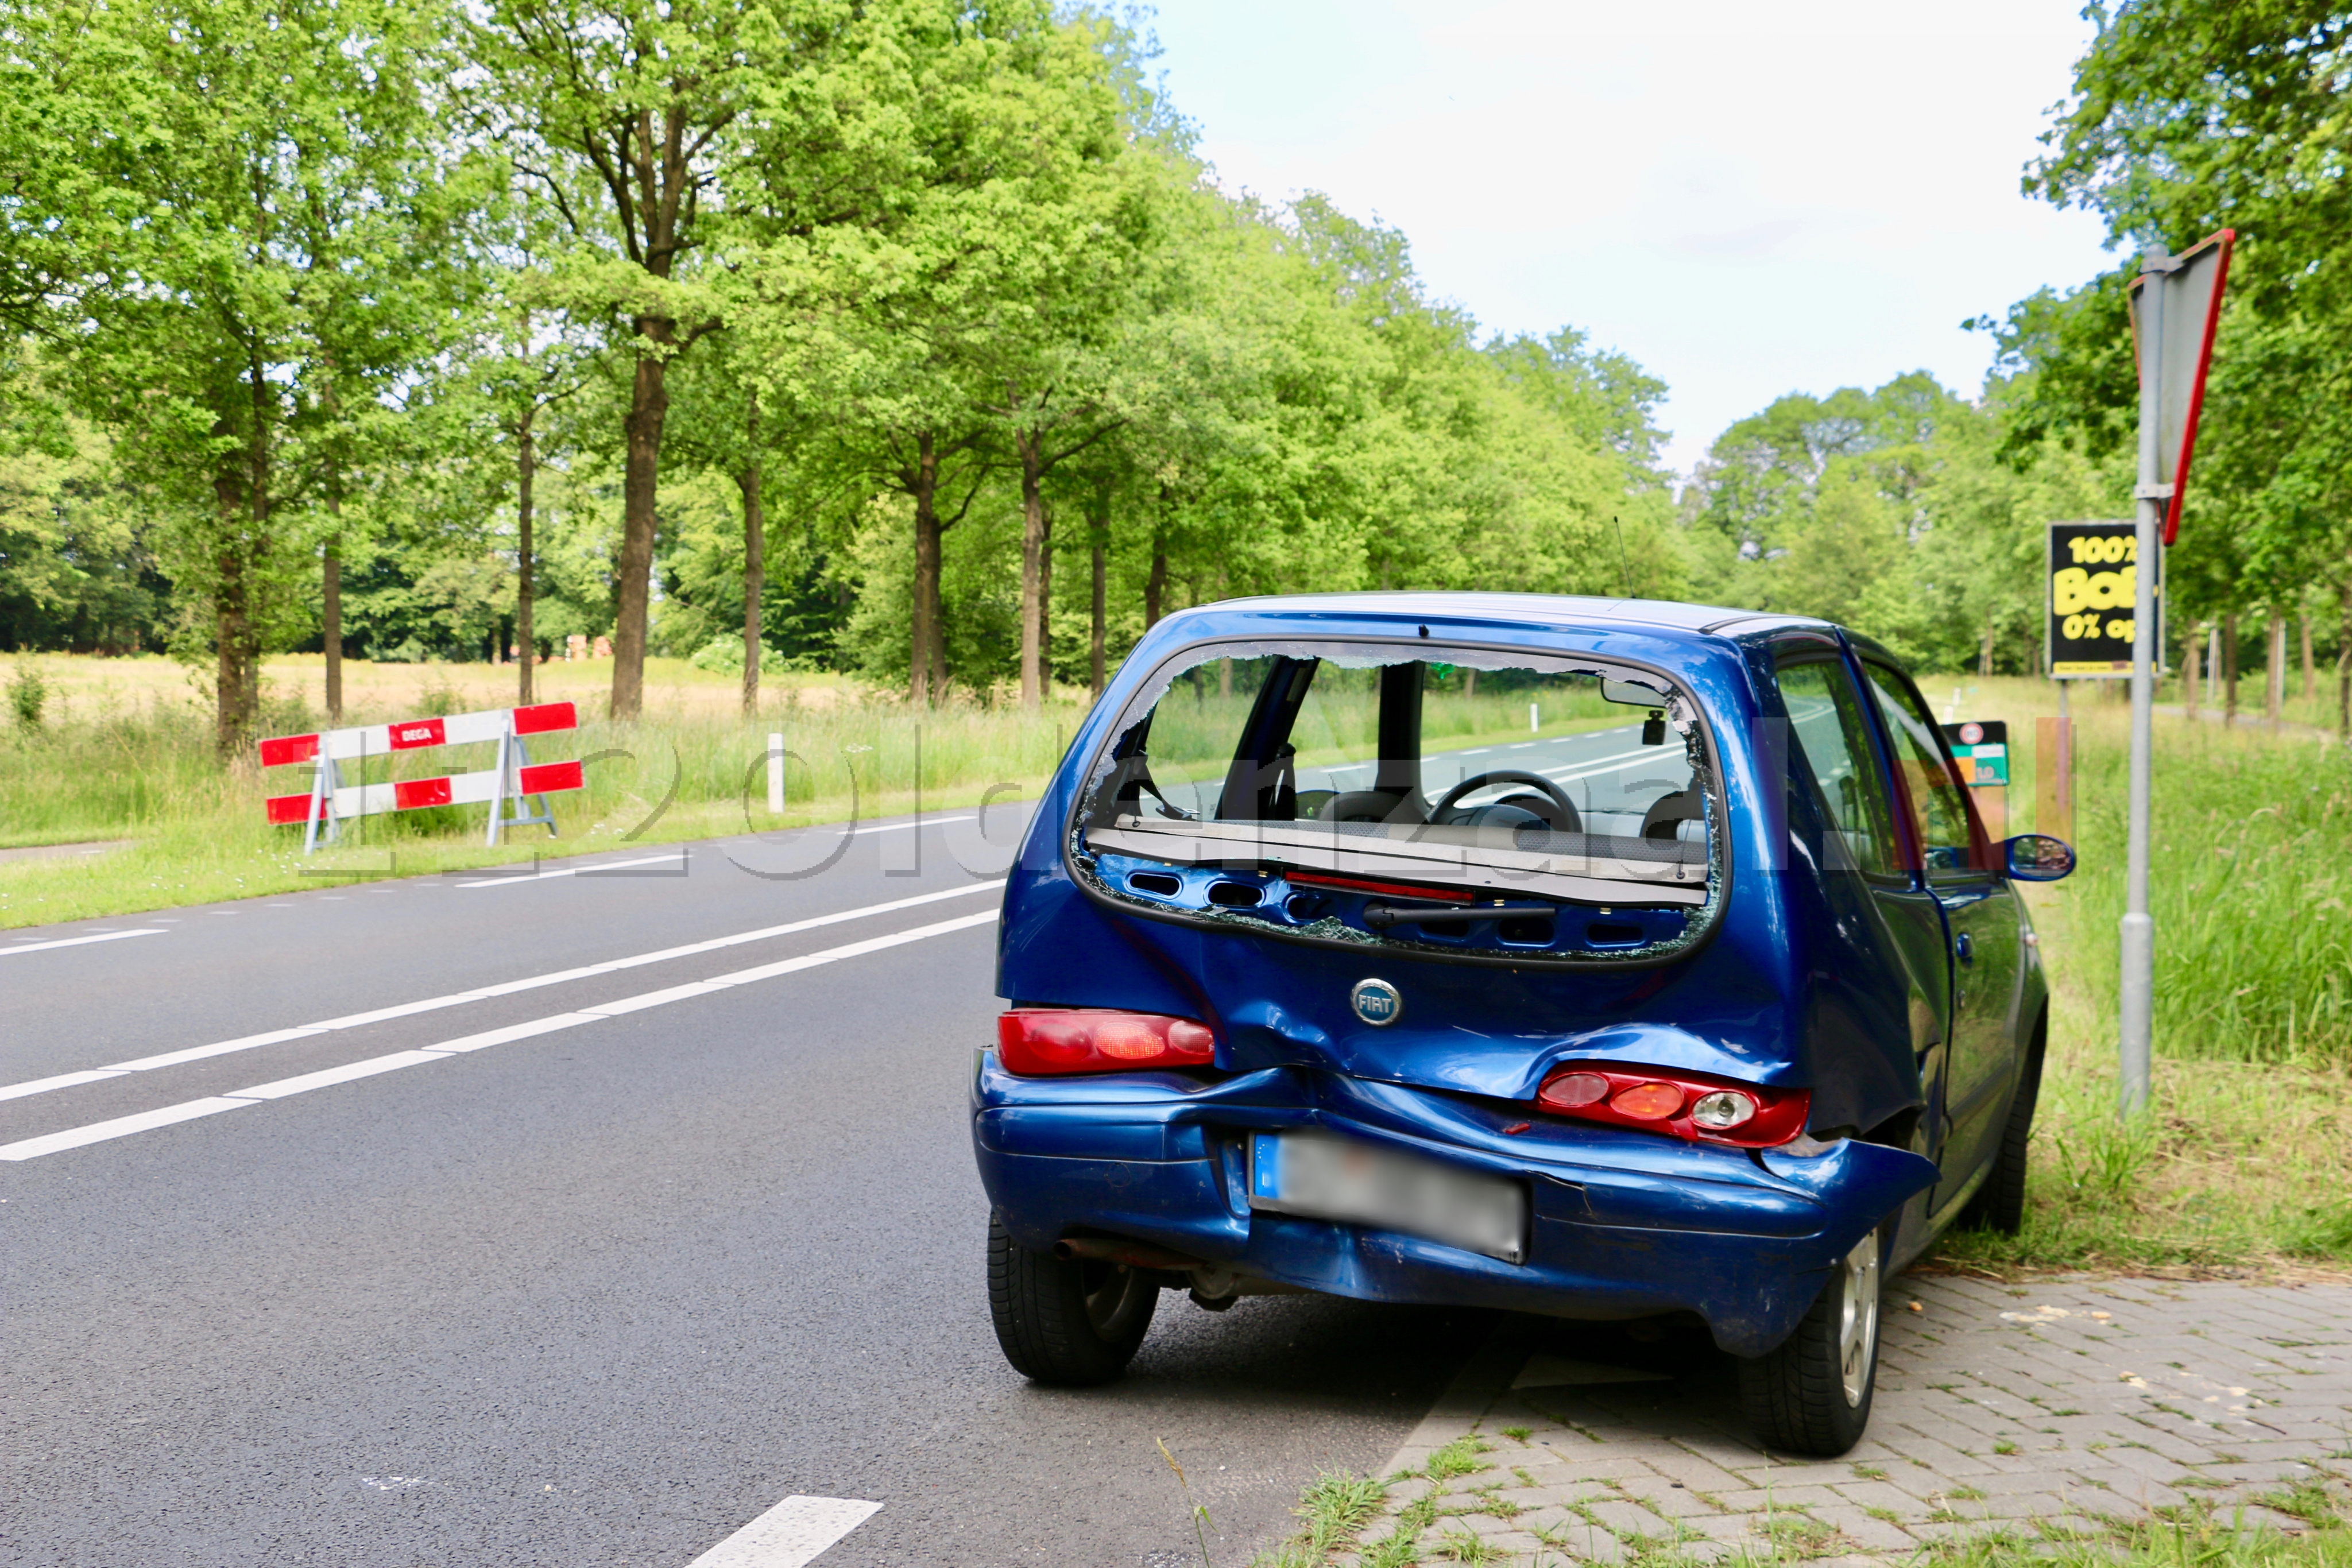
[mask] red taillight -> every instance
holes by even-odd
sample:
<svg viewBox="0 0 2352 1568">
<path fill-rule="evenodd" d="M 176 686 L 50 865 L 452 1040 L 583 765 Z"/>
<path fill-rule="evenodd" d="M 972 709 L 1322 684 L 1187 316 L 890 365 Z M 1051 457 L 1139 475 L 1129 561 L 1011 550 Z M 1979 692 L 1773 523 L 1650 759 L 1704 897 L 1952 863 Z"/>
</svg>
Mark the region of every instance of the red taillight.
<svg viewBox="0 0 2352 1568">
<path fill-rule="evenodd" d="M 1586 1062 L 1562 1066 L 1545 1080 L 1537 1096 L 1538 1107 L 1550 1113 L 1612 1124 L 1669 1132 L 1682 1138 L 1748 1147 L 1769 1147 L 1787 1143 L 1803 1132 L 1810 1103 L 1810 1091 L 1774 1088 L 1700 1075 Z"/>
<path fill-rule="evenodd" d="M 1051 1075 L 1125 1071 L 1150 1067 L 1206 1066 L 1213 1060 L 1214 1034 L 1206 1025 L 1187 1019 L 1133 1012 L 1085 1009 L 1018 1009 L 1001 1013 L 998 1028 L 999 1059 L 1007 1071 L 1023 1075 Z"/>
</svg>

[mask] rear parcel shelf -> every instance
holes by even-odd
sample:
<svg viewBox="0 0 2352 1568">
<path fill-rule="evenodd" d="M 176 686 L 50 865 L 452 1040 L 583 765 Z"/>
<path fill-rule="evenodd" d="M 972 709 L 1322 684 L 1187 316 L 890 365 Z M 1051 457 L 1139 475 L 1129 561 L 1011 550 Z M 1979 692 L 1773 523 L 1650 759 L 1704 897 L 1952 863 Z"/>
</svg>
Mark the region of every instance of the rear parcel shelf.
<svg viewBox="0 0 2352 1568">
<path fill-rule="evenodd" d="M 1604 905 L 1630 903 L 1698 907 L 1708 898 L 1706 843 L 1566 833 L 1551 835 L 1544 849 L 1521 848 L 1506 835 L 1467 832 L 1412 824 L 1189 821 L 1122 814 L 1083 830 L 1085 848 L 1181 865 L 1264 864 L 1361 878 L 1390 878 L 1484 894 L 1522 895 Z"/>
</svg>

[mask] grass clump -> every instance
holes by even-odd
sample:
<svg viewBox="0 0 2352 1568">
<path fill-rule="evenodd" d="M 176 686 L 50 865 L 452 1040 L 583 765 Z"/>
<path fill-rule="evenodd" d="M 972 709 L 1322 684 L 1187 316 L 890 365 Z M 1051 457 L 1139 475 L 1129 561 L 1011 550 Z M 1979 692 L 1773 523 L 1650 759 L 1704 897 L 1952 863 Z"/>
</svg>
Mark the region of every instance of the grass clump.
<svg viewBox="0 0 2352 1568">
<path fill-rule="evenodd" d="M 1320 1568 L 1336 1552 L 1354 1545 L 1364 1527 L 1377 1516 L 1388 1495 L 1388 1487 L 1375 1479 L 1344 1472 L 1326 1472 L 1307 1489 L 1294 1512 L 1303 1521 L 1301 1529 L 1269 1554 L 1262 1554 L 1253 1561 L 1253 1568 Z"/>
</svg>

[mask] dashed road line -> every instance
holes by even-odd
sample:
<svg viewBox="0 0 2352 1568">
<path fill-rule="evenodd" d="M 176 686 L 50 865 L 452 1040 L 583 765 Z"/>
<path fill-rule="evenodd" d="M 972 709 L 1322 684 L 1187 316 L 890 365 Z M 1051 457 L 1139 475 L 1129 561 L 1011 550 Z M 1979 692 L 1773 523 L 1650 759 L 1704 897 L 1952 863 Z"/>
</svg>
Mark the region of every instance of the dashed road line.
<svg viewBox="0 0 2352 1568">
<path fill-rule="evenodd" d="M 851 1532 L 884 1505 L 874 1502 L 794 1495 L 788 1498 L 688 1563 L 688 1568 L 801 1568 Z"/>
<path fill-rule="evenodd" d="M 495 886 L 519 885 L 577 876 L 587 873 L 674 862 L 684 864 L 688 858 L 683 845 L 677 852 L 637 859 L 541 870 L 525 874 L 491 875 L 455 883 L 458 888 L 472 889 Z"/>
<path fill-rule="evenodd" d="M 161 926 L 109 932 L 79 936 L 26 943 L 0 948 L 0 956 L 4 956 L 166 933 Z"/>
</svg>

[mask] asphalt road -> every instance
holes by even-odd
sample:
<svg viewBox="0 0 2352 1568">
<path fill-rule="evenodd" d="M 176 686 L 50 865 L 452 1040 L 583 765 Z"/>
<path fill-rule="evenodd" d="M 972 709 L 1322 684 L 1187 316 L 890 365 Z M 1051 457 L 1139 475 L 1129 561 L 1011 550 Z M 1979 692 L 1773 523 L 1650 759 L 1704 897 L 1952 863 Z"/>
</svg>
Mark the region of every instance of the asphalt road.
<svg viewBox="0 0 2352 1568">
<path fill-rule="evenodd" d="M 1637 816 L 1658 796 L 1687 787 L 1690 769 L 1677 737 L 1656 747 L 1641 744 L 1642 722 L 1637 718 L 1624 725 L 1464 748 L 1432 751 L 1423 762 L 1425 794 L 1433 801 L 1452 787 L 1489 770 L 1507 769 L 1538 773 L 1564 791 L 1582 813 L 1630 812 Z M 1370 761 L 1325 768 L 1301 768 L 1300 788 L 1358 789 L 1367 785 L 1377 765 Z M 1466 799 L 1475 805 L 1526 787 L 1519 785 L 1472 792 Z"/>
<path fill-rule="evenodd" d="M 1186 1501 L 1154 1440 L 1183 1460 L 1223 1564 L 1272 1543 L 1317 1472 L 1386 1459 L 1487 1330 L 1486 1318 L 1307 1298 L 1256 1298 L 1213 1315 L 1171 1293 L 1128 1379 L 1082 1394 L 1031 1387 L 1002 1363 L 982 1290 L 985 1203 L 971 1166 L 963 1097 L 973 1048 L 992 1029 L 994 896 L 975 823 L 868 829 L 814 875 L 762 875 L 820 860 L 839 830 L 599 857 L 614 874 L 401 880 L 0 936 L 0 1274 L 8 1326 L 0 1375 L 0 1563 L 50 1565 L 684 1565 L 791 1494 L 881 1503 L 820 1564 L 1177 1564 L 1199 1560 Z M 465 993 L 583 968 L 594 971 L 481 997 Z"/>
</svg>

